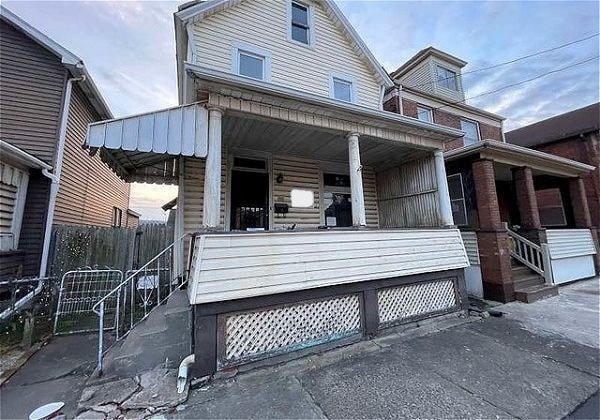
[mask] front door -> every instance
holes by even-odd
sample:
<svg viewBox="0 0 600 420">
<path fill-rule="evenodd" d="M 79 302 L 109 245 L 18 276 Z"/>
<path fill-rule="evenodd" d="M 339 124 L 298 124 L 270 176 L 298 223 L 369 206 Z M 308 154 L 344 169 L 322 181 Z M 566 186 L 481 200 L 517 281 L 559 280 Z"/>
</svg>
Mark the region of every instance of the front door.
<svg viewBox="0 0 600 420">
<path fill-rule="evenodd" d="M 249 167 L 247 171 L 235 164 L 231 177 L 231 199 L 230 230 L 267 230 L 269 225 L 268 219 L 269 213 L 269 208 L 268 197 L 269 193 L 268 182 L 268 173 L 254 170 Z"/>
</svg>

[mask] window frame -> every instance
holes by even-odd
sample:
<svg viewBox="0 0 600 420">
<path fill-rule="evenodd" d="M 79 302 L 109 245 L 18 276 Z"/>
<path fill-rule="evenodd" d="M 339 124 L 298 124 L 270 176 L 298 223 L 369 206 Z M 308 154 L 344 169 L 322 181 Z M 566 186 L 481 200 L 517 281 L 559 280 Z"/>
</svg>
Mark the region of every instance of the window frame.
<svg viewBox="0 0 600 420">
<path fill-rule="evenodd" d="M 120 228 L 123 227 L 123 210 L 120 208 L 115 206 L 113 207 L 112 218 L 112 227 L 116 228 Z M 118 220 L 118 225 L 117 222 L 117 218 Z"/>
<path fill-rule="evenodd" d="M 314 28 L 314 9 L 311 5 L 306 3 L 302 1 L 294 0 L 288 0 L 288 6 L 287 27 L 288 25 L 287 35 L 288 41 L 304 47 L 313 48 L 315 43 Z M 304 43 L 300 41 L 293 39 L 292 33 L 293 23 L 293 5 L 294 3 L 298 5 L 307 9 L 307 23 L 308 39 L 308 43 Z"/>
<path fill-rule="evenodd" d="M 239 42 L 232 42 L 232 66 L 231 70 L 233 74 L 252 80 L 271 82 L 271 59 L 272 55 L 270 51 L 253 45 Z M 248 56 L 253 56 L 263 60 L 263 78 L 261 79 L 241 74 L 240 69 L 240 54 L 244 54 Z"/>
<path fill-rule="evenodd" d="M 354 77 L 346 74 L 341 73 L 337 73 L 331 72 L 329 75 L 329 95 L 331 99 L 345 103 L 356 103 L 356 83 Z M 350 85 L 350 101 L 348 101 L 341 99 L 335 97 L 335 80 L 347 83 Z"/>
<path fill-rule="evenodd" d="M 448 187 L 449 198 L 452 208 L 452 203 L 456 201 L 462 201 L 462 205 L 464 216 L 465 223 L 457 223 L 456 219 L 453 223 L 457 226 L 468 226 L 469 224 L 468 215 L 466 205 L 465 193 L 464 189 L 464 185 L 462 177 L 462 173 L 454 173 L 456 174 L 447 175 L 446 180 Z M 460 199 L 456 198 L 454 199 L 450 196 L 449 179 L 457 176 L 460 182 L 461 195 L 462 197 Z"/>
<path fill-rule="evenodd" d="M 418 104 L 417 105 L 417 119 L 424 122 L 434 123 L 433 114 L 433 109 L 430 107 L 424 105 Z M 430 118 L 426 121 L 427 120 L 421 120 L 419 117 L 419 109 L 423 110 L 427 112 Z"/>
<path fill-rule="evenodd" d="M 459 72 L 451 69 L 440 64 L 436 63 L 435 73 L 436 79 L 435 77 L 436 86 L 445 89 L 452 91 L 459 92 L 459 85 L 458 80 L 459 76 Z M 447 75 L 443 76 L 440 81 L 440 76 L 438 72 L 440 69 L 447 73 L 452 73 L 453 75 L 452 77 Z M 454 82 L 454 87 L 450 87 L 446 86 L 447 82 L 451 80 L 455 81 Z"/>
<path fill-rule="evenodd" d="M 560 188 L 556 187 L 552 188 L 546 188 L 539 190 L 535 190 L 536 197 L 536 201 L 540 201 L 537 193 L 548 190 L 557 190 L 559 197 L 560 206 L 562 217 L 563 218 L 562 223 L 556 224 L 551 224 L 543 223 L 541 211 L 544 209 L 555 208 L 559 208 L 559 206 L 541 207 L 538 204 L 538 213 L 542 227 L 567 227 L 568 223 L 564 205 L 564 202 Z"/>
<path fill-rule="evenodd" d="M 320 192 L 319 190 L 320 212 L 321 224 L 328 227 L 330 229 L 344 229 L 353 225 L 347 226 L 328 226 L 327 224 L 325 212 L 326 209 L 325 204 L 325 193 L 342 194 L 350 195 L 350 201 L 352 196 L 351 186 L 343 186 L 327 185 L 325 182 L 326 175 L 341 176 L 349 177 L 349 169 L 342 166 L 333 165 L 333 167 L 326 169 L 321 169 L 320 172 Z"/>
<path fill-rule="evenodd" d="M 10 164 L 5 161 L 0 161 L 0 173 L 6 184 L 16 188 L 11 221 L 10 231 L 3 234 L 11 237 L 10 245 L 4 246 L 9 241 L 0 240 L 0 252 L 8 252 L 18 250 L 22 224 L 26 199 L 28 190 L 29 178 L 29 173 L 28 169 Z"/>
<path fill-rule="evenodd" d="M 463 146 L 472 145 L 470 144 L 475 144 L 480 141 L 481 141 L 481 135 L 479 122 L 477 121 L 466 118 L 460 118 L 461 128 L 462 132 L 463 131 L 462 126 L 463 122 L 475 124 L 477 133 L 477 138 L 472 140 L 474 140 L 474 141 L 468 144 L 464 141 L 467 139 L 467 135 L 463 136 Z"/>
</svg>

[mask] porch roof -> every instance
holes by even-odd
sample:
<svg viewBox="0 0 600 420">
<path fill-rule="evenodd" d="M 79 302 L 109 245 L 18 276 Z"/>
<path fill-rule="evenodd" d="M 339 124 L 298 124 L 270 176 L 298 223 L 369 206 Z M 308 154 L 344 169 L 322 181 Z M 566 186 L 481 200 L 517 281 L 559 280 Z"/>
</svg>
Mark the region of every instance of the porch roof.
<svg viewBox="0 0 600 420">
<path fill-rule="evenodd" d="M 508 143 L 492 140 L 483 140 L 476 143 L 446 152 L 444 157 L 446 161 L 451 161 L 467 157 L 478 157 L 482 159 L 487 159 L 502 163 L 514 167 L 529 167 L 544 173 L 552 175 L 571 177 L 575 177 L 588 172 L 594 170 L 594 167 L 583 163 L 540 151 Z"/>
</svg>

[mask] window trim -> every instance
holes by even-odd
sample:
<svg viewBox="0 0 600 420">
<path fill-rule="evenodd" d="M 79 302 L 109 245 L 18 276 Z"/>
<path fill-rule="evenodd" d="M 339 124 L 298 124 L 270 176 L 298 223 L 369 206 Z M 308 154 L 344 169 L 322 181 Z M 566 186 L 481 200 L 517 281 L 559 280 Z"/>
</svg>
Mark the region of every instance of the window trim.
<svg viewBox="0 0 600 420">
<path fill-rule="evenodd" d="M 233 74 L 252 80 L 259 80 L 269 82 L 271 82 L 271 67 L 272 55 L 270 51 L 250 44 L 234 41 L 232 44 L 232 66 L 231 70 Z M 247 55 L 256 56 L 263 59 L 263 78 L 259 79 L 244 75 L 240 73 L 240 53 L 246 53 Z"/>
<path fill-rule="evenodd" d="M 123 211 L 120 207 L 113 206 L 112 219 L 112 227 L 117 228 L 125 227 L 123 225 Z M 117 215 L 119 223 L 117 225 Z"/>
<path fill-rule="evenodd" d="M 462 198 L 458 199 L 453 199 L 450 195 L 450 189 L 448 188 L 449 195 L 449 199 L 451 203 L 455 201 L 462 201 L 463 205 L 462 207 L 464 212 L 464 219 L 466 223 L 460 225 L 455 219 L 454 222 L 456 226 L 468 226 L 469 224 L 468 216 L 467 212 L 464 185 L 462 177 L 462 173 L 454 173 L 456 174 L 447 175 L 446 180 L 449 185 L 450 178 L 458 176 L 460 182 L 461 194 Z"/>
<path fill-rule="evenodd" d="M 434 123 L 434 120 L 433 109 L 430 107 L 417 103 L 417 117 L 415 117 L 421 121 L 432 123 Z M 419 109 L 421 109 L 427 111 L 430 117 L 429 121 L 420 120 L 419 117 Z"/>
<path fill-rule="evenodd" d="M 459 83 L 458 81 L 460 74 L 459 72 L 450 68 L 439 63 L 435 63 L 435 81 L 436 87 L 455 92 L 460 92 Z M 454 88 L 452 88 L 442 85 L 440 79 L 439 81 L 438 69 L 442 69 L 446 72 L 449 72 L 454 74 L 453 78 L 446 76 L 441 80 L 445 80 L 444 81 L 452 79 L 454 80 Z"/>
<path fill-rule="evenodd" d="M 461 125 L 461 129 L 463 132 L 462 127 L 462 122 L 466 122 L 475 124 L 477 131 L 477 139 L 472 143 L 468 143 L 470 144 L 474 144 L 482 140 L 481 137 L 480 126 L 478 121 L 469 119 L 467 118 L 460 118 Z M 467 135 L 463 136 L 463 146 L 468 146 L 465 142 L 466 136 Z"/>
<path fill-rule="evenodd" d="M 288 0 L 287 27 L 287 37 L 288 41 L 304 47 L 313 48 L 315 43 L 314 26 L 314 9 L 311 5 L 306 3 L 302 1 L 294 0 Z M 308 30 L 308 44 L 293 39 L 292 34 L 292 4 L 295 3 L 303 7 L 307 8 Z"/>
<path fill-rule="evenodd" d="M 334 72 L 330 72 L 329 77 L 329 95 L 331 99 L 345 103 L 356 103 L 356 83 L 355 78 L 347 74 L 340 73 Z M 334 81 L 336 79 L 350 84 L 350 101 L 344 101 L 346 100 L 336 98 L 334 94 Z"/>
<path fill-rule="evenodd" d="M 29 170 L 9 164 L 5 162 L 0 162 L 0 176 L 7 180 L 6 184 L 16 187 L 16 193 L 15 197 L 10 230 L 9 234 L 12 236 L 12 245 L 5 249 L 4 250 L 0 244 L 0 252 L 2 252 L 18 250 L 25 205 L 29 182 Z"/>
</svg>

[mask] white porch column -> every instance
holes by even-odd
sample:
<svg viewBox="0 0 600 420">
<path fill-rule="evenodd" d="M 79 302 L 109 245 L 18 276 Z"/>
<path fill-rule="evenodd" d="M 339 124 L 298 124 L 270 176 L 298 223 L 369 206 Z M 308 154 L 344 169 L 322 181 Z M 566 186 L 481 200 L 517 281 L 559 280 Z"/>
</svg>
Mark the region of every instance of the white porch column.
<svg viewBox="0 0 600 420">
<path fill-rule="evenodd" d="M 447 226 L 455 225 L 454 224 L 449 194 L 447 179 L 445 168 L 444 155 L 443 150 L 437 150 L 434 152 L 435 170 L 438 192 L 439 214 L 442 225 Z"/>
<path fill-rule="evenodd" d="M 204 186 L 203 215 L 203 225 L 210 228 L 218 226 L 220 217 L 221 195 L 221 130 L 222 110 L 218 108 L 209 108 L 208 145 L 208 154 L 206 160 Z"/>
<path fill-rule="evenodd" d="M 359 134 L 355 133 L 350 133 L 346 136 L 348 140 L 349 156 L 350 181 L 351 187 L 352 212 L 353 226 L 366 226 L 366 218 L 364 200 L 362 173 L 362 166 L 360 162 Z"/>
</svg>

